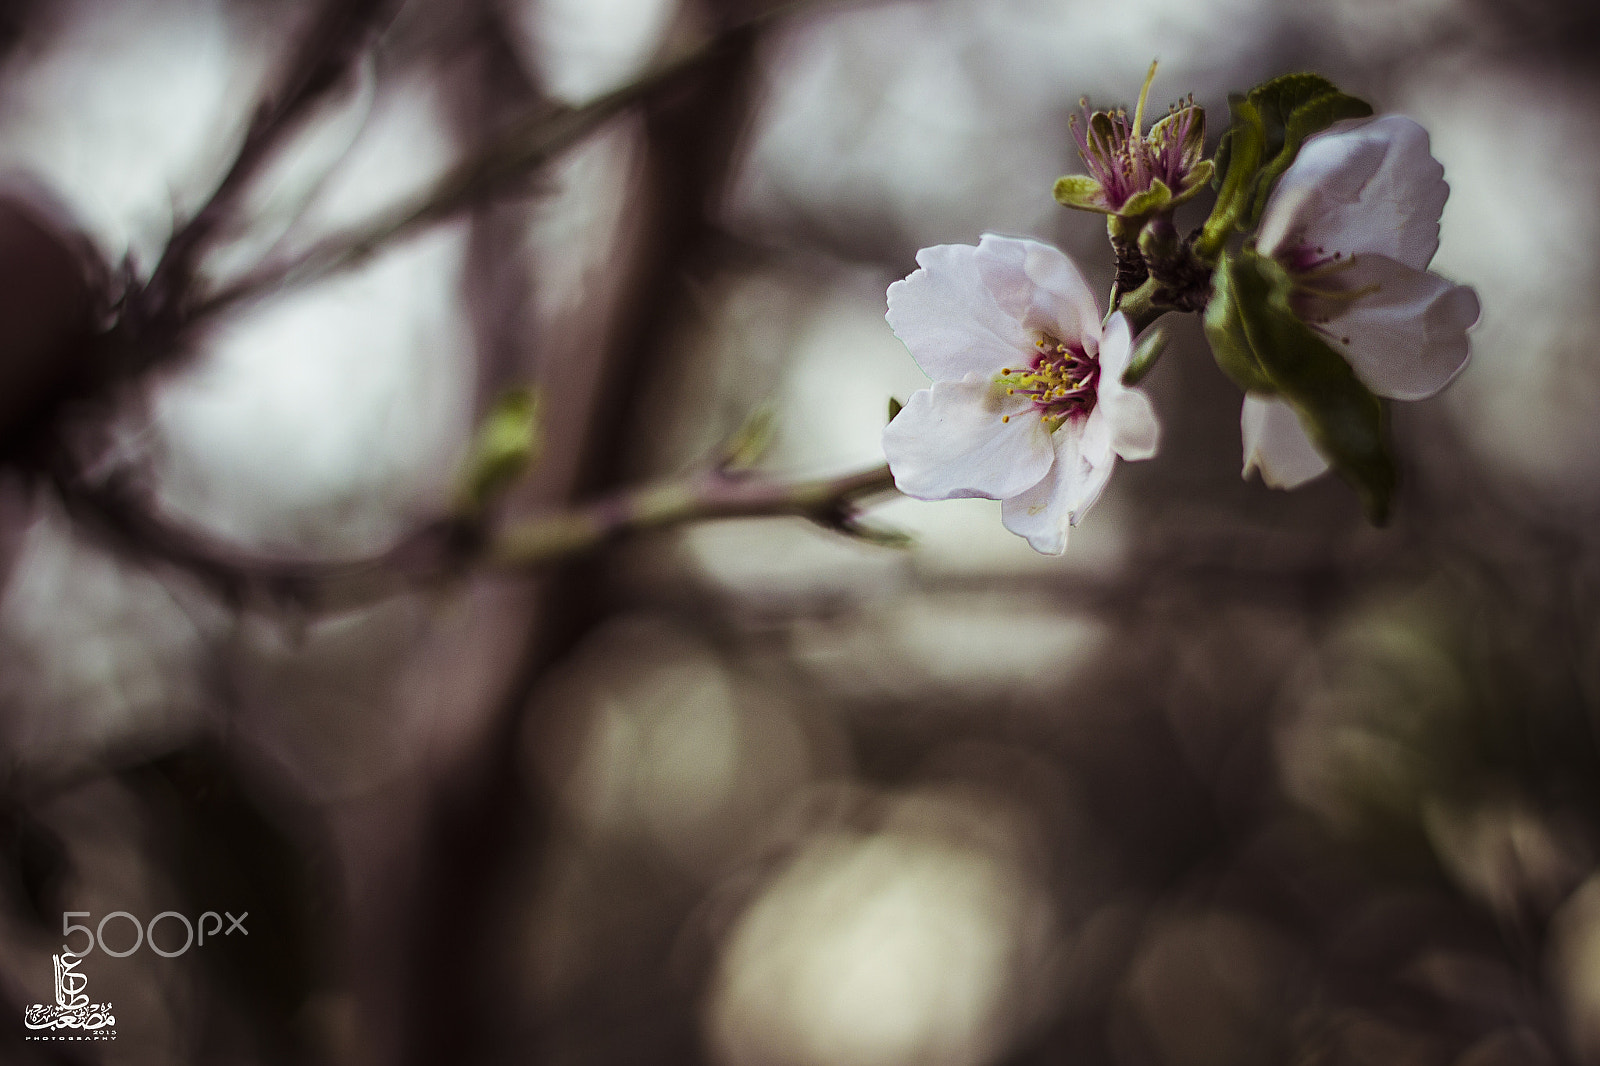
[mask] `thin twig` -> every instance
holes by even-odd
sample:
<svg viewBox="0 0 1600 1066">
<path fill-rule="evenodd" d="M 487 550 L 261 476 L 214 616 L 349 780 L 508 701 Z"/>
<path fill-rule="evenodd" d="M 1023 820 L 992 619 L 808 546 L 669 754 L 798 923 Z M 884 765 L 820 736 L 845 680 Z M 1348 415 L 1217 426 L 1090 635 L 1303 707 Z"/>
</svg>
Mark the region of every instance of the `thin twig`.
<svg viewBox="0 0 1600 1066">
<path fill-rule="evenodd" d="M 722 55 L 763 25 L 810 4 L 797 2 L 765 13 L 721 32 L 687 53 L 581 106 L 551 109 L 547 104 L 511 124 L 463 159 L 427 189 L 410 200 L 379 211 L 373 217 L 325 237 L 288 260 L 264 264 L 195 303 L 186 313 L 185 324 L 190 326 L 244 302 L 269 293 L 293 289 L 363 263 L 384 246 L 519 186 L 527 175 L 544 166 L 615 117 L 678 83 L 683 77 Z"/>
<path fill-rule="evenodd" d="M 887 466 L 882 466 L 840 478 L 792 482 L 772 481 L 710 473 L 690 481 L 670 482 L 620 493 L 569 511 L 533 519 L 498 532 L 483 555 L 491 566 L 518 568 L 536 567 L 585 552 L 624 535 L 719 518 L 789 515 L 803 517 L 831 529 L 853 532 L 853 505 L 859 500 L 893 490 L 894 482 Z"/>
<path fill-rule="evenodd" d="M 567 511 L 555 511 L 489 531 L 466 519 L 446 519 L 424 526 L 387 551 L 365 558 L 333 561 L 284 558 L 223 548 L 208 536 L 166 518 L 129 482 L 116 480 L 93 486 L 57 479 L 57 491 L 76 521 L 137 557 L 169 565 L 190 574 L 233 603 L 291 604 L 312 611 L 339 611 L 366 605 L 410 589 L 436 583 L 479 566 L 502 570 L 533 570 L 590 552 L 629 535 L 719 518 L 796 515 L 843 533 L 857 533 L 855 505 L 894 488 L 887 466 L 835 478 L 783 481 L 711 472 L 689 479 L 644 486 L 605 497 Z"/>
<path fill-rule="evenodd" d="M 172 235 L 139 298 L 139 312 L 146 321 L 159 320 L 181 312 L 193 281 L 194 269 L 211 237 L 227 222 L 238 197 L 278 145 L 318 99 L 335 86 L 353 59 L 362 53 L 368 29 L 396 6 L 393 0 L 326 0 L 302 36 L 298 49 L 284 67 L 277 85 L 264 99 L 253 115 L 235 158 L 205 204 Z"/>
</svg>

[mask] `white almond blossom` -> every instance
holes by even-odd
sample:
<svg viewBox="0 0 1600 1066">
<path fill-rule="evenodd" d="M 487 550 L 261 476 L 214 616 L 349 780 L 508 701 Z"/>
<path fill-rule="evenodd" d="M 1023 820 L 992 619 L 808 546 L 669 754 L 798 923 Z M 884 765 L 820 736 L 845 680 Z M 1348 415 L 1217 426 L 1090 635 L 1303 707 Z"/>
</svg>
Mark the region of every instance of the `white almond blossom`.
<svg viewBox="0 0 1600 1066">
<path fill-rule="evenodd" d="M 1002 522 L 1043 554 L 1060 554 L 1066 547 L 1068 531 L 1099 496 L 1117 458 L 1149 459 L 1157 449 L 1159 428 L 1147 396 L 1122 384 L 1133 341 L 1126 317 L 1114 313 L 1104 325 L 1088 286 L 1074 263 L 1057 249 L 1035 241 L 985 234 L 978 245 L 941 245 L 918 252 L 919 270 L 889 287 L 887 321 L 934 384 L 917 392 L 883 431 L 883 448 L 900 491 L 923 500 L 979 497 L 1003 500 Z"/>
<path fill-rule="evenodd" d="M 1423 399 L 1440 391 L 1465 367 L 1469 355 L 1467 331 L 1479 319 L 1479 301 L 1471 288 L 1454 284 L 1426 269 L 1439 244 L 1439 219 L 1449 191 L 1441 164 L 1430 155 L 1428 132 L 1407 117 L 1392 115 L 1335 127 L 1308 140 L 1269 197 L 1258 234 L 1257 249 L 1287 268 L 1295 282 L 1294 308 L 1301 319 L 1317 329 L 1350 364 L 1358 378 L 1377 396 L 1400 400 Z M 1266 485 L 1292 489 L 1327 471 L 1329 464 L 1308 438 L 1291 406 L 1276 397 L 1248 394 L 1241 417 L 1245 475 L 1258 468 Z"/>
</svg>

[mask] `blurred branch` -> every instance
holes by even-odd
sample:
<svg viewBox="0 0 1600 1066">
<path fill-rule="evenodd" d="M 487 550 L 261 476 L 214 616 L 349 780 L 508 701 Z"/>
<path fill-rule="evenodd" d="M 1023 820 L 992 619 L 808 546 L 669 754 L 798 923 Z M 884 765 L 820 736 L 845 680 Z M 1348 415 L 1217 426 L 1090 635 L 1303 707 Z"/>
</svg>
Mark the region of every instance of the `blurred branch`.
<svg viewBox="0 0 1600 1066">
<path fill-rule="evenodd" d="M 859 500 L 893 490 L 894 484 L 887 465 L 843 477 L 793 482 L 768 481 L 713 472 L 688 481 L 670 482 L 617 494 L 567 512 L 534 519 L 500 531 L 484 553 L 489 565 L 517 568 L 535 567 L 585 552 L 622 536 L 710 519 L 788 515 L 806 518 L 829 529 L 855 534 L 854 505 Z"/>
<path fill-rule="evenodd" d="M 549 579 L 537 583 L 536 623 L 525 630 L 521 657 L 482 733 L 439 780 L 419 849 L 425 874 L 406 922 L 409 957 L 415 960 L 407 986 L 407 1066 L 494 1060 L 504 1054 L 493 1034 L 506 1034 L 541 1060 L 551 1057 L 546 1035 L 553 1019 L 548 1010 L 524 1011 L 506 1002 L 495 974 L 480 963 L 500 951 L 480 916 L 499 909 L 520 864 L 515 856 L 554 854 L 553 811 L 526 788 L 519 743 L 543 680 L 604 616 L 609 607 L 607 559 L 592 555 L 551 569 Z M 629 457 L 648 445 L 639 436 L 653 421 L 642 416 L 658 383 L 685 355 L 670 339 L 682 335 L 691 289 L 718 268 L 713 210 L 737 167 L 739 137 L 750 121 L 757 80 L 756 33 L 740 32 L 720 38 L 729 44 L 670 92 L 641 107 L 634 142 L 641 149 L 628 206 L 627 236 L 614 267 L 615 284 L 598 293 L 593 313 L 604 321 L 597 350 L 582 355 L 597 364 L 594 378 L 573 383 L 553 399 L 579 421 L 571 466 L 546 473 L 568 507 L 586 500 L 613 500 L 628 491 Z M 689 0 L 678 8 L 683 24 L 751 27 L 749 0 Z M 613 508 L 565 531 L 581 542 L 614 517 L 618 528 L 646 517 L 651 508 Z"/>
<path fill-rule="evenodd" d="M 257 107 L 236 156 L 206 203 L 168 241 L 147 285 L 137 294 L 135 316 L 140 323 L 169 321 L 185 314 L 183 306 L 193 283 L 195 267 L 211 237 L 226 223 L 239 195 L 281 141 L 316 102 L 337 83 L 351 62 L 364 51 L 370 30 L 397 7 L 395 0 L 325 0 L 308 26 L 296 49 L 282 70 L 279 83 Z"/>
<path fill-rule="evenodd" d="M 416 198 L 378 212 L 374 217 L 328 236 L 287 261 L 266 263 L 194 304 L 184 316 L 184 325 L 191 325 L 245 301 L 273 292 L 295 288 L 363 263 L 384 246 L 490 198 L 514 190 L 527 175 L 544 166 L 616 116 L 675 86 L 687 75 L 737 49 L 764 25 L 814 4 L 804 0 L 770 9 L 720 32 L 693 50 L 579 107 L 542 108 L 514 122 L 471 153 Z"/>
<path fill-rule="evenodd" d="M 362 559 L 330 561 L 281 558 L 224 548 L 208 536 L 161 516 L 155 503 L 128 478 L 113 478 L 95 486 L 57 476 L 55 487 L 74 519 L 138 558 L 173 566 L 194 576 L 233 603 L 293 604 L 311 610 L 347 610 L 481 567 L 505 570 L 532 570 L 591 552 L 626 536 L 708 520 L 736 517 L 799 516 L 845 534 L 858 535 L 856 503 L 894 489 L 892 477 L 885 466 L 837 478 L 792 481 L 770 480 L 714 472 L 620 492 L 568 510 L 534 517 L 493 530 L 471 520 L 445 519 L 421 527 L 384 552 Z"/>
</svg>

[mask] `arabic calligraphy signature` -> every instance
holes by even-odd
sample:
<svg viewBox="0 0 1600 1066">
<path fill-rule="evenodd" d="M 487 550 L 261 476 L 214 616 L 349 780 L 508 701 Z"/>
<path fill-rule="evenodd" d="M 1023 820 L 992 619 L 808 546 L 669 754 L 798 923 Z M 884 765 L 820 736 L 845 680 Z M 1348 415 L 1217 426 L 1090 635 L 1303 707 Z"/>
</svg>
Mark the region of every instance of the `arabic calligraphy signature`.
<svg viewBox="0 0 1600 1066">
<path fill-rule="evenodd" d="M 55 1003 L 32 1004 L 24 1009 L 24 1025 L 30 1030 L 81 1030 L 97 1033 L 116 1023 L 109 1003 L 90 1003 L 85 992 L 88 977 L 75 971 L 82 958 L 69 953 L 54 956 L 55 980 Z M 112 1031 L 106 1035 L 114 1039 L 116 1033 Z"/>
<path fill-rule="evenodd" d="M 35 1004 L 25 1009 L 24 1025 L 30 1029 L 68 1029 L 99 1030 L 115 1023 L 115 1017 L 110 1013 L 109 1004 L 89 1004 L 79 1008 L 63 1008 L 48 1004 Z"/>
</svg>

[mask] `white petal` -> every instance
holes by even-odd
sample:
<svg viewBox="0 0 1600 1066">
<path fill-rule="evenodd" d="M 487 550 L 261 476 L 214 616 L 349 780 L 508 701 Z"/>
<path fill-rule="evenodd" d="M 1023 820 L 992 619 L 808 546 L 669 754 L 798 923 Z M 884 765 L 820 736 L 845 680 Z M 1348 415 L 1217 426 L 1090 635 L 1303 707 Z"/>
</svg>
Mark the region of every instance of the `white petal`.
<svg viewBox="0 0 1600 1066">
<path fill-rule="evenodd" d="M 1076 524 L 1103 491 L 1114 465 L 1114 458 L 1106 448 L 1096 462 L 1089 457 L 1095 446 L 1088 422 L 1068 423 L 1054 434 L 1055 460 L 1048 473 L 1039 483 L 1027 491 L 1004 500 L 1002 507 L 1002 520 L 1007 529 L 1026 538 L 1034 549 L 1044 554 L 1060 554 L 1065 550 L 1069 527 Z"/>
<path fill-rule="evenodd" d="M 1108 320 L 1099 356 L 1100 374 L 1097 390 L 1096 410 L 1104 421 L 1109 447 L 1124 459 L 1141 460 L 1153 457 L 1159 445 L 1160 428 L 1150 401 L 1143 392 L 1123 387 L 1121 377 L 1131 358 L 1132 342 L 1126 317 L 1119 312 Z"/>
<path fill-rule="evenodd" d="M 1438 247 L 1439 218 L 1448 195 L 1442 167 L 1430 154 L 1428 134 L 1421 126 L 1404 116 L 1392 115 L 1354 125 L 1340 124 L 1309 139 L 1277 184 L 1264 211 L 1257 244 L 1262 252 L 1281 259 L 1300 248 L 1329 255 L 1382 254 L 1416 269 L 1425 269 Z"/>
<path fill-rule="evenodd" d="M 1133 348 L 1131 329 L 1126 315 L 1119 311 L 1112 314 L 1106 322 L 1100 345 L 1099 356 L 1102 383 L 1113 382 L 1120 388 L 1121 378 L 1131 360 Z"/>
<path fill-rule="evenodd" d="M 918 391 L 883 432 L 883 448 L 900 491 L 918 499 L 933 500 L 970 497 L 1003 498 L 1028 490 L 1043 478 L 1054 460 L 1050 437 L 1028 400 L 1007 396 L 1003 390 L 975 375 L 964 382 L 937 382 L 929 389 Z"/>
<path fill-rule="evenodd" d="M 1469 353 L 1467 332 L 1479 317 L 1479 303 L 1472 288 L 1453 284 L 1438 275 L 1415 269 L 1383 256 L 1367 255 L 1355 258 L 1349 268 L 1329 274 L 1328 281 L 1346 292 L 1376 288 L 1353 298 L 1318 301 L 1318 307 L 1334 313 L 1318 325 L 1367 386 L 1380 396 L 1411 401 L 1436 394 L 1465 367 Z"/>
<path fill-rule="evenodd" d="M 1099 409 L 1104 411 L 1113 450 L 1124 459 L 1133 461 L 1150 459 L 1157 453 L 1160 439 L 1160 427 L 1149 398 L 1140 390 L 1119 389 L 1112 395 L 1101 400 Z"/>
<path fill-rule="evenodd" d="M 1002 505 L 1002 520 L 1005 527 L 1012 532 L 1027 539 L 1030 546 L 1037 552 L 1047 555 L 1060 555 L 1064 553 L 1069 539 L 1070 522 L 1065 509 L 1055 505 L 1053 497 L 1058 483 L 1053 471 L 1034 488 L 1024 494 L 1005 499 Z"/>
<path fill-rule="evenodd" d="M 1263 483 L 1277 489 L 1295 489 L 1329 470 L 1329 465 L 1306 435 L 1292 407 L 1284 401 L 1251 393 L 1245 396 L 1241 417 L 1244 457 L 1243 476 L 1247 477 L 1252 470 L 1259 470 Z"/>
<path fill-rule="evenodd" d="M 889 286 L 887 321 L 923 370 L 935 381 L 961 381 L 969 372 L 989 376 L 1032 355 L 1035 338 L 1022 328 L 1019 318 L 1002 309 L 980 272 L 977 260 L 978 247 L 966 245 L 940 245 L 918 251 L 919 270 Z"/>
<path fill-rule="evenodd" d="M 1063 447 L 1062 438 L 1076 431 L 1080 434 L 1077 445 L 1078 453 L 1084 463 L 1097 468 L 1113 461 L 1115 456 L 1110 424 L 1105 412 L 1097 407 L 1086 418 L 1076 422 L 1069 422 L 1053 435 L 1058 461 Z M 1080 509 L 1074 504 L 1074 510 Z"/>
<path fill-rule="evenodd" d="M 1100 316 L 1091 290 L 1074 262 L 1061 251 L 1037 241 L 986 234 L 981 238 L 977 258 L 979 270 L 998 304 L 1030 333 L 1029 346 L 1033 341 L 1032 333 L 1047 332 L 1059 340 L 1079 344 L 1092 354 L 1100 342 Z"/>
</svg>

